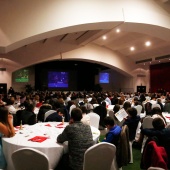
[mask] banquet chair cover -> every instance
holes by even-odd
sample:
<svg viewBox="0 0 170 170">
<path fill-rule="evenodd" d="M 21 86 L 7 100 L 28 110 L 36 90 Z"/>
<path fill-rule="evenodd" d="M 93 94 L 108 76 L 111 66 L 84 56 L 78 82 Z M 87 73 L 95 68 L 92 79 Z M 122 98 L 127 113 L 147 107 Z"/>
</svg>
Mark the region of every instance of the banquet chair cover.
<svg viewBox="0 0 170 170">
<path fill-rule="evenodd" d="M 140 105 L 138 105 L 135 107 L 137 111 L 137 115 L 140 115 L 142 110 L 142 106 Z"/>
<path fill-rule="evenodd" d="M 158 167 L 150 167 L 146 170 L 165 170 L 165 169 Z"/>
<path fill-rule="evenodd" d="M 114 145 L 110 143 L 105 142 L 101 142 L 101 143 L 96 144 L 92 146 L 88 149 L 86 151 L 84 155 L 84 159 L 83 170 L 111 170 L 112 164 L 113 162 L 114 164 L 114 159 L 116 156 L 116 149 L 115 145 Z"/>
<path fill-rule="evenodd" d="M 134 140 L 130 141 L 129 140 L 130 154 L 130 162 L 128 163 L 133 163 L 133 154 L 132 147 Z M 136 133 L 135 140 L 136 140 L 138 135 L 140 132 L 141 122 L 139 121 L 136 131 Z"/>
<path fill-rule="evenodd" d="M 146 116 L 143 120 L 143 124 L 142 125 L 143 129 L 148 128 L 153 128 L 152 124 L 153 118 L 150 116 Z M 143 153 L 144 146 L 146 142 L 147 138 L 148 140 L 147 136 L 144 136 L 143 143 L 142 141 L 141 153 Z"/>
<path fill-rule="evenodd" d="M 75 106 L 74 104 L 70 106 L 69 113 L 71 117 L 71 112 L 73 108 L 76 108 L 76 104 Z"/>
<path fill-rule="evenodd" d="M 158 104 L 152 104 L 151 108 L 154 109 L 152 108 L 159 107 L 161 109 L 160 105 Z"/>
<path fill-rule="evenodd" d="M 54 110 L 50 110 L 46 112 L 44 116 L 44 123 L 46 119 L 46 118 L 53 113 L 57 111 Z"/>
<path fill-rule="evenodd" d="M 108 114 L 110 118 L 111 117 L 114 118 L 114 113 L 111 109 Z"/>
<path fill-rule="evenodd" d="M 99 127 L 100 116 L 97 114 L 93 112 L 91 112 L 87 114 L 90 116 L 90 125 L 98 129 Z"/>
<path fill-rule="evenodd" d="M 15 169 L 16 170 L 49 170 L 49 161 L 47 156 L 43 153 L 35 149 L 31 148 L 22 148 L 17 150 L 12 153 L 12 161 L 14 165 Z"/>
</svg>

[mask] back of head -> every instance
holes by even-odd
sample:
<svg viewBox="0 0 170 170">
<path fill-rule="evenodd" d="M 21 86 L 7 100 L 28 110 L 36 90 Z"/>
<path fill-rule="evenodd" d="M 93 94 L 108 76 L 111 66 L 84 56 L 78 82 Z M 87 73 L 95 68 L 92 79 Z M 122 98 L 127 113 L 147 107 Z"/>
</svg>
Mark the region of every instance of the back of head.
<svg viewBox="0 0 170 170">
<path fill-rule="evenodd" d="M 128 114 L 133 118 L 137 116 L 137 112 L 136 108 L 128 108 L 127 111 Z"/>
<path fill-rule="evenodd" d="M 8 121 L 8 109 L 6 107 L 2 106 L 1 108 L 0 106 L 0 122 L 5 123 L 5 125 Z"/>
<path fill-rule="evenodd" d="M 131 108 L 131 106 L 130 102 L 127 101 L 123 104 L 123 108 L 126 110 L 129 108 Z"/>
<path fill-rule="evenodd" d="M 105 107 L 106 107 L 106 102 L 104 101 L 100 104 Z"/>
<path fill-rule="evenodd" d="M 114 113 L 117 113 L 120 109 L 120 105 L 119 104 L 115 104 L 114 108 L 113 109 Z"/>
<path fill-rule="evenodd" d="M 25 109 L 30 112 L 33 112 L 34 109 L 34 105 L 29 103 L 28 103 Z"/>
<path fill-rule="evenodd" d="M 156 114 L 161 115 L 162 113 L 161 109 L 158 107 L 154 107 L 152 110 L 152 115 Z"/>
<path fill-rule="evenodd" d="M 104 120 L 104 124 L 107 125 L 114 126 L 114 119 L 111 117 L 105 117 Z"/>
<path fill-rule="evenodd" d="M 80 106 L 80 108 L 82 111 L 82 113 L 87 113 L 87 109 L 86 106 Z"/>
<path fill-rule="evenodd" d="M 152 124 L 154 128 L 154 129 L 159 130 L 161 130 L 165 128 L 165 124 L 163 120 L 164 119 L 162 119 L 158 117 L 159 118 L 154 118 L 152 122 Z"/>
<path fill-rule="evenodd" d="M 82 110 L 79 108 L 74 108 L 73 110 L 72 108 L 71 114 L 71 118 L 75 121 L 80 121 L 82 118 Z"/>
</svg>

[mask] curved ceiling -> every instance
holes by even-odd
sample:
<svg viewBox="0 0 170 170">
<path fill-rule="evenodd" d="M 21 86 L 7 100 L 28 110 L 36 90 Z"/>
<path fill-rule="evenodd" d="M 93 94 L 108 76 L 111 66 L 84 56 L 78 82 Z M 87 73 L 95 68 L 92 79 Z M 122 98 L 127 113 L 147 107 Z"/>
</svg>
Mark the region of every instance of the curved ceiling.
<svg viewBox="0 0 170 170">
<path fill-rule="evenodd" d="M 98 9 L 102 9 L 102 0 L 94 0 L 90 2 L 71 0 L 73 1 L 51 1 L 44 0 L 40 2 L 31 0 L 27 1 L 20 0 L 8 1 L 1 0 L 0 3 L 0 14 L 1 18 L 0 33 L 1 38 L 0 43 L 0 58 L 6 59 L 18 63 L 21 61 L 17 61 L 18 56 L 23 56 L 27 53 L 32 54 L 36 64 L 40 60 L 39 56 L 43 53 L 40 49 L 44 48 L 44 54 L 48 58 L 49 56 L 58 55 L 90 44 L 94 44 L 111 50 L 121 55 L 126 57 L 135 62 L 141 62 L 143 64 L 151 59 L 153 63 L 158 63 L 157 57 L 166 57 L 162 62 L 168 62 L 170 57 L 170 0 L 152 0 L 154 1 L 143 0 L 150 10 L 145 16 L 146 17 L 138 15 L 137 21 L 134 15 L 135 13 L 131 13 L 131 8 L 128 8 L 126 3 L 130 3 L 131 6 L 136 5 L 141 5 L 136 3 L 138 1 L 128 0 L 120 0 L 120 9 L 117 1 L 109 1 L 109 3 L 116 3 L 117 9 L 113 5 L 113 12 L 106 3 L 104 4 L 107 8 L 107 16 L 100 15 L 105 13 L 98 10 L 95 15 L 91 14 L 95 12 L 92 8 L 90 19 L 87 11 L 83 14 L 83 10 L 79 5 L 84 5 L 87 10 L 88 5 L 98 5 Z M 74 14 L 68 12 L 75 4 L 76 13 Z M 78 19 L 72 23 L 69 19 L 71 14 Z M 61 21 L 55 21 L 55 14 L 58 14 L 61 18 L 57 17 L 57 19 L 61 19 Z M 145 44 L 146 41 L 150 41 L 151 45 L 147 47 Z M 157 9 L 158 13 L 156 15 L 156 11 L 152 11 L 151 5 L 154 6 L 153 10 Z M 136 49 L 133 51 L 129 50 L 132 45 Z M 141 10 L 136 6 L 135 6 L 139 11 L 135 9 L 136 14 Z M 78 12 L 83 15 L 78 18 L 77 14 Z M 152 18 L 151 15 L 159 17 L 157 18 Z M 103 41 L 103 36 L 108 37 Z M 67 21 L 67 26 L 63 21 Z M 120 32 L 116 32 L 119 27 Z M 56 2 L 58 6 L 55 9 Z M 43 24 L 45 20 L 47 25 Z M 66 12 L 62 15 L 62 11 Z M 88 20 L 92 22 L 88 24 Z M 51 29 L 47 29 L 48 26 Z M 19 58 L 24 61 L 24 59 Z"/>
</svg>

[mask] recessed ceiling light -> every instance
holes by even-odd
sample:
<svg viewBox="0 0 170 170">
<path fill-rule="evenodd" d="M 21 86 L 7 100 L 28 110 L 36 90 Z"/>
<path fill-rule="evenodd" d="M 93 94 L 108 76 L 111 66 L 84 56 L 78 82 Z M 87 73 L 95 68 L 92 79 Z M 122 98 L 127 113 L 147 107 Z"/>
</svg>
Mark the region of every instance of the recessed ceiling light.
<svg viewBox="0 0 170 170">
<path fill-rule="evenodd" d="M 133 51 L 136 49 L 132 46 L 131 48 L 130 46 L 130 50 Z"/>
<path fill-rule="evenodd" d="M 119 33 L 120 31 L 120 29 L 116 29 L 116 32 Z"/>
<path fill-rule="evenodd" d="M 108 38 L 105 36 L 102 37 L 104 41 L 105 40 Z"/>
<path fill-rule="evenodd" d="M 152 44 L 150 43 L 152 42 L 149 41 L 145 42 L 146 47 L 147 46 L 150 46 Z"/>
</svg>

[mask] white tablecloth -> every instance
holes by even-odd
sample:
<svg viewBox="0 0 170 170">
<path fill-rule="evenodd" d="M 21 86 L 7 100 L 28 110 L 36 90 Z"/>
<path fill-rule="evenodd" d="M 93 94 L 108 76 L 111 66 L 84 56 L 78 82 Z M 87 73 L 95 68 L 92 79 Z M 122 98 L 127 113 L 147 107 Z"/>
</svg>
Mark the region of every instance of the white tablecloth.
<svg viewBox="0 0 170 170">
<path fill-rule="evenodd" d="M 4 154 L 7 162 L 7 170 L 14 170 L 13 164 L 11 158 L 12 153 L 17 150 L 21 148 L 27 147 L 34 148 L 44 153 L 48 156 L 51 169 L 55 168 L 64 152 L 68 151 L 67 150 L 67 142 L 63 143 L 65 144 L 60 144 L 56 142 L 56 139 L 59 134 L 65 129 L 63 128 L 56 128 L 56 125 L 60 123 L 61 122 L 46 122 L 44 123 L 38 123 L 34 125 L 31 126 L 27 125 L 23 125 L 23 130 L 19 130 L 17 131 L 15 136 L 11 138 L 7 138 L 3 137 L 2 140 Z M 49 138 L 44 141 L 40 143 L 38 142 L 33 142 L 28 140 L 31 138 L 36 136 L 46 136 Z M 91 126 L 93 137 L 94 142 L 97 142 L 97 140 L 100 134 L 99 130 Z M 48 125 L 50 123 L 51 127 L 44 125 Z M 69 123 L 65 123 L 64 126 L 65 126 Z"/>
</svg>

